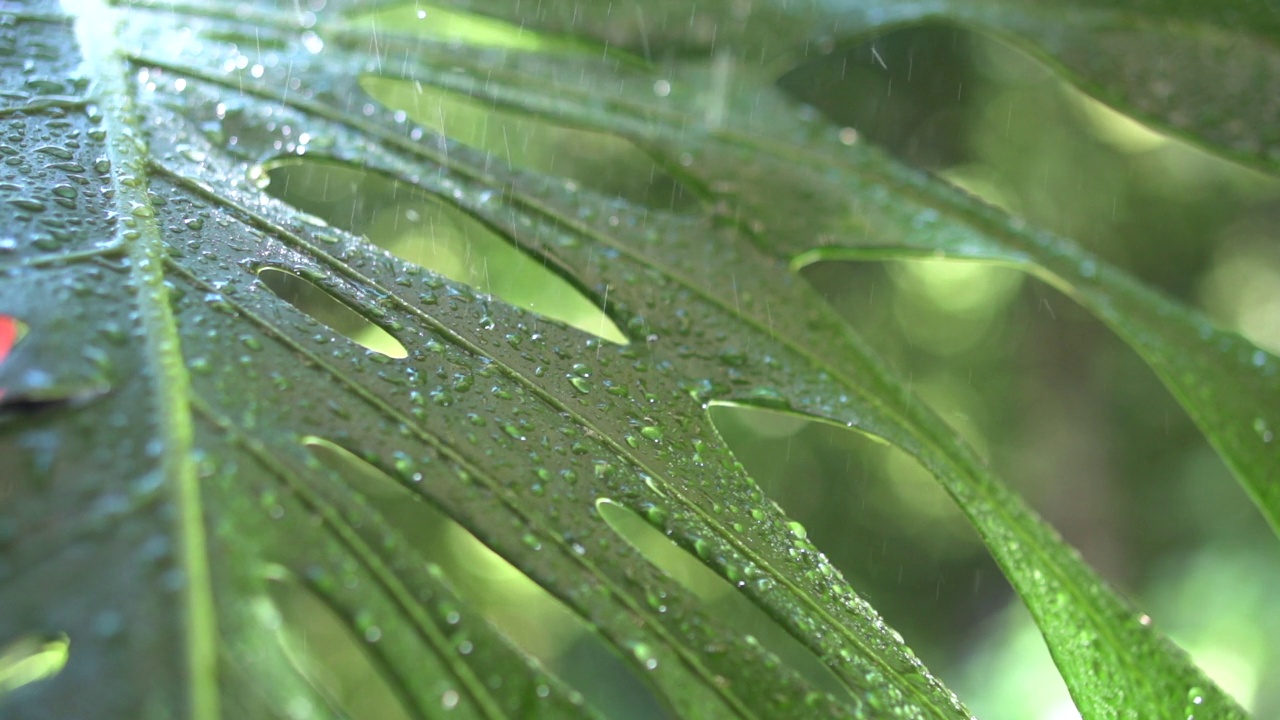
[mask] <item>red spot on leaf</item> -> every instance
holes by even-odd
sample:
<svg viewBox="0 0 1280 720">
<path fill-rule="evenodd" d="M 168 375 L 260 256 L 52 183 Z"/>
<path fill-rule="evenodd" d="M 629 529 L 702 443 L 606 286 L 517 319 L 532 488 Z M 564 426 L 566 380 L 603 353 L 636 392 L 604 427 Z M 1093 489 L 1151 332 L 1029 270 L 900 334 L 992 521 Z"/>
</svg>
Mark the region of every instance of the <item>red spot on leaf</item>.
<svg viewBox="0 0 1280 720">
<path fill-rule="evenodd" d="M 17 321 L 10 316 L 0 315 L 0 363 L 4 360 L 16 342 L 17 338 Z"/>
<path fill-rule="evenodd" d="M 12 316 L 0 315 L 0 363 L 3 363 L 14 345 L 16 344 L 18 332 L 18 323 Z M 0 387 L 0 400 L 3 400 L 5 393 L 5 388 Z"/>
</svg>

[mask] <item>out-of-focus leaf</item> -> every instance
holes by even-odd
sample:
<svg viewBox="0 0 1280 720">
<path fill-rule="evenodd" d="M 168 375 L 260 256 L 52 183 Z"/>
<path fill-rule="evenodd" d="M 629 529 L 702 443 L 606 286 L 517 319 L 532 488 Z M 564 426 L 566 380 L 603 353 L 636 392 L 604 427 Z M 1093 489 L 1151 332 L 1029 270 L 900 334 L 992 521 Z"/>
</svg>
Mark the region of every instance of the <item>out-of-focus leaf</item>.
<svg viewBox="0 0 1280 720">
<path fill-rule="evenodd" d="M 687 8 L 685 3 L 659 2 L 610 7 L 608 3 L 571 8 L 569 3 L 533 7 L 496 0 L 473 0 L 471 6 L 499 17 L 560 32 L 586 33 L 615 47 L 641 53 L 646 45 L 696 58 L 729 46 L 737 56 L 781 65 L 910 23 L 946 21 L 993 34 L 1060 67 L 1087 91 L 1110 104 L 1195 142 L 1273 173 L 1280 167 L 1280 132 L 1274 119 L 1280 114 L 1280 12 L 1272 0 L 1223 0 L 1215 3 L 1178 0 L 927 0 L 920 2 L 887 2 L 880 0 L 774 0 L 752 3 L 748 12 L 732 0 L 710 0 Z M 642 7 L 641 13 L 628 13 L 625 7 Z M 864 60 L 871 66 L 878 60 L 870 54 Z"/>
</svg>

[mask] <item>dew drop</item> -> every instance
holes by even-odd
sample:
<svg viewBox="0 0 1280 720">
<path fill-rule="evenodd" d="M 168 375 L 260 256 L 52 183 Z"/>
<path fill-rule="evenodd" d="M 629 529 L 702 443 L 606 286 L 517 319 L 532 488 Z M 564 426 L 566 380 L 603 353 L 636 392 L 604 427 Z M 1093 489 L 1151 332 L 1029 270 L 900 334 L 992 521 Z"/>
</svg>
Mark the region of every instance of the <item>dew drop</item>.
<svg viewBox="0 0 1280 720">
<path fill-rule="evenodd" d="M 652 670 L 658 668 L 658 661 L 652 648 L 643 642 L 631 641 L 628 644 L 630 650 L 633 655 L 642 665 L 645 669 Z"/>
<path fill-rule="evenodd" d="M 746 354 L 739 349 L 730 348 L 723 351 L 719 354 L 718 358 L 723 365 L 730 367 L 740 367 L 746 364 L 748 359 Z"/>
<path fill-rule="evenodd" d="M 1274 439 L 1274 433 L 1265 418 L 1260 417 L 1256 417 L 1252 426 L 1264 443 L 1271 443 Z"/>
</svg>

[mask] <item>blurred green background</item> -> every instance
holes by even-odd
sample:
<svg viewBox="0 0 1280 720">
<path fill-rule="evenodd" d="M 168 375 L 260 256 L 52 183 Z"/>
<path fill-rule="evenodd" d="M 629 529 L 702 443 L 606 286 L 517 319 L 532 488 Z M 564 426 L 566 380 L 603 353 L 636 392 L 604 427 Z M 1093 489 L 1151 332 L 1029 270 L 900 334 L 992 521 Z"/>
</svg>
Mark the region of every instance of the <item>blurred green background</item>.
<svg viewBox="0 0 1280 720">
<path fill-rule="evenodd" d="M 806 270 L 809 279 L 1017 489 L 1111 582 L 1129 596 L 1256 717 L 1280 717 L 1280 613 L 1274 612 L 1280 554 L 1275 537 L 1179 406 L 1137 356 L 1066 296 L 1015 271 L 978 265 L 923 262 L 831 264 Z M 809 63 L 781 79 L 787 91 L 916 165 L 930 169 L 1039 226 L 1062 234 L 1275 353 L 1280 346 L 1280 237 L 1275 233 L 1280 183 L 1145 128 L 1067 87 L 1049 68 L 995 41 L 946 26 L 901 31 Z M 980 718 L 1078 718 L 1032 623 L 953 504 L 915 464 L 897 452 L 852 442 L 816 424 L 782 436 L 783 453 L 757 440 L 736 447 L 746 464 L 843 571 Z M 791 467 L 772 467 L 768 459 L 782 456 Z M 752 419 L 734 424 L 750 433 Z"/>
<path fill-rule="evenodd" d="M 1064 295 L 1014 271 L 971 264 L 916 262 L 820 264 L 804 275 L 1106 578 L 1127 594 L 1256 717 L 1280 717 L 1279 544 L 1180 408 L 1136 355 Z M 962 30 L 939 26 L 908 29 L 817 56 L 779 78 L 779 86 L 864 141 L 876 143 L 1045 228 L 1059 232 L 1273 352 L 1280 350 L 1280 244 L 1273 229 L 1280 218 L 1280 183 L 1146 129 L 1069 89 L 1050 69 L 1004 45 Z M 1063 720 L 1078 717 L 1029 617 L 956 507 L 911 459 L 842 429 L 772 412 L 716 406 L 712 417 L 749 471 L 946 683 L 982 718 Z M 331 223 L 362 233 L 392 252 L 554 318 L 606 336 L 618 332 L 569 286 L 465 215 L 438 201 L 349 169 L 293 160 L 266 169 L 267 190 Z M 369 494 L 386 512 L 411 527 L 463 596 L 613 718 L 647 718 L 662 713 L 622 665 L 571 615 L 461 529 L 390 489 Z M 695 202 L 657 164 L 623 141 L 520 117 L 436 90 L 380 81 L 365 84 L 376 98 L 493 155 L 494 161 L 552 174 L 640 203 L 686 210 Z M 340 652 L 346 631 L 300 592 L 283 590 L 278 601 L 290 620 L 292 644 L 310 649 L 309 670 L 355 718 L 398 717 L 359 652 Z M 618 507 L 601 511 L 617 529 L 697 591 L 720 617 L 731 618 L 830 688 L 830 678 L 725 584 Z M 316 455 L 351 476 L 377 472 L 357 460 L 323 447 Z M 518 48 L 539 47 L 526 32 Z"/>
</svg>

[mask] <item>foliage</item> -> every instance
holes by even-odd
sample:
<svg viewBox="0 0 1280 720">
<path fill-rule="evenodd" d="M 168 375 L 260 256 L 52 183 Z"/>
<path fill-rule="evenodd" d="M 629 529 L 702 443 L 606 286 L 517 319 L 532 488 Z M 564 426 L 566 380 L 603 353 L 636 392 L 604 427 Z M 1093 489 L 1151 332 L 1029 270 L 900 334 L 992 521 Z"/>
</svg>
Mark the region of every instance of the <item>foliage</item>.
<svg viewBox="0 0 1280 720">
<path fill-rule="evenodd" d="M 1279 361 L 1056 234 L 1041 231 L 887 155 L 784 95 L 773 81 L 802 58 L 907 23 L 943 18 L 1027 45 L 1101 97 L 1270 172 L 1276 158 L 1270 127 L 1276 20 L 1256 3 L 840 2 L 461 2 L 449 8 L 316 2 L 96 4 L 34 0 L 3 6 L 6 177 L 0 343 L 19 325 L 20 340 L 0 365 L 0 453 L 9 469 L 0 491 L 0 706 L 7 717 L 343 717 L 346 711 L 290 633 L 302 604 L 350 632 L 409 717 L 595 716 L 589 689 L 551 673 L 489 624 L 429 552 L 416 524 L 434 507 L 565 604 L 640 674 L 668 710 L 683 717 L 969 717 L 969 713 L 746 474 L 712 423 L 711 405 L 749 405 L 823 420 L 895 444 L 929 469 L 965 513 L 1033 615 L 1083 717 L 1245 717 L 1244 712 L 1088 566 L 794 271 L 819 260 L 933 256 L 1014 266 L 1064 290 L 1130 344 L 1181 402 L 1274 528 L 1280 528 Z M 761 642 L 703 606 L 697 579 L 680 582 L 660 566 L 669 549 L 664 534 L 761 609 L 826 667 L 808 671 L 793 649 Z M 505 286 L 467 253 L 515 246 L 562 303 Z"/>
</svg>

